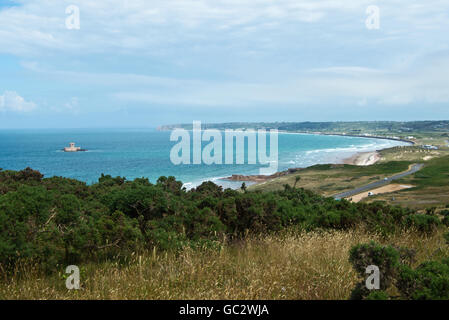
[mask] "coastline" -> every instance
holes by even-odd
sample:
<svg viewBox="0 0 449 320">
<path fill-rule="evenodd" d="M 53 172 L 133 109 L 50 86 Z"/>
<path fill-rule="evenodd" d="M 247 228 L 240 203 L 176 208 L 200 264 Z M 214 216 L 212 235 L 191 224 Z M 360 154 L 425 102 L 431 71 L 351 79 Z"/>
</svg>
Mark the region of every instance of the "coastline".
<svg viewBox="0 0 449 320">
<path fill-rule="evenodd" d="M 398 141 L 409 143 L 415 146 L 416 142 L 415 141 L 398 137 L 384 136 L 373 135 L 367 134 L 354 134 L 348 133 L 332 132 L 310 131 L 294 131 L 278 130 L 278 133 L 289 134 L 303 134 L 318 135 L 341 136 L 352 137 L 367 138 L 387 140 Z M 192 129 L 185 129 L 182 124 L 177 125 L 159 126 L 155 129 L 158 131 L 168 131 L 176 129 L 184 129 L 188 131 L 192 131 Z M 206 128 L 209 129 L 215 129 L 217 128 L 211 127 Z M 240 130 L 246 130 L 244 127 Z M 224 129 L 216 129 L 222 131 Z"/>
<path fill-rule="evenodd" d="M 253 182 L 254 184 L 258 184 L 266 182 L 276 178 L 295 173 L 302 170 L 306 169 L 307 167 L 303 168 L 290 168 L 286 170 L 277 172 L 271 175 L 250 175 L 232 174 L 231 176 L 222 178 L 221 180 L 238 182 Z M 335 165 L 340 165 L 344 164 L 360 166 L 367 166 L 372 165 L 376 163 L 381 159 L 380 155 L 378 151 L 370 151 L 368 152 L 358 152 L 350 157 L 336 163 L 329 163 Z"/>
<path fill-rule="evenodd" d="M 377 163 L 381 158 L 379 151 L 384 149 L 380 149 L 380 150 L 357 152 L 351 156 L 334 163 L 329 164 L 339 165 L 344 164 L 359 166 L 368 166 Z M 249 175 L 233 174 L 230 176 L 222 178 L 221 180 L 239 182 L 251 182 L 255 184 L 263 183 L 279 177 L 294 173 L 307 167 L 303 168 L 290 168 L 286 170 L 277 172 L 275 174 L 267 176 L 259 175 Z M 312 132 L 299 132 L 279 131 L 279 133 L 296 134 L 326 135 L 335 136 L 356 137 L 374 139 L 379 139 L 397 141 L 408 143 L 414 145 L 414 141 L 393 137 L 384 137 L 361 135 L 356 135 L 332 133 Z"/>
<path fill-rule="evenodd" d="M 373 151 L 371 152 L 359 152 L 348 158 L 343 160 L 343 164 L 346 164 L 360 166 L 367 166 L 372 165 L 378 162 L 381 158 L 380 153 L 377 151 Z"/>
<path fill-rule="evenodd" d="M 390 137 L 382 136 L 368 135 L 358 134 L 360 135 L 355 134 L 337 133 L 314 132 L 309 132 L 295 131 L 297 132 L 289 131 L 280 131 L 278 132 L 287 133 L 292 133 L 307 134 L 318 135 L 339 136 L 352 137 L 367 138 L 376 139 L 387 140 L 405 142 L 414 145 L 416 144 L 416 142 L 412 140 L 404 139 L 397 137 Z"/>
<path fill-rule="evenodd" d="M 263 183 L 281 176 L 287 175 L 306 168 L 308 167 L 301 168 L 289 168 L 283 171 L 279 171 L 271 175 L 266 176 L 262 175 L 231 174 L 230 176 L 218 178 L 217 180 L 233 182 L 249 182 L 253 184 L 258 184 Z M 313 132 L 307 131 L 292 131 L 278 130 L 278 134 L 318 135 L 350 137 L 372 139 L 386 140 L 403 142 L 411 145 L 415 145 L 416 141 L 401 138 L 399 137 L 381 136 L 362 134 L 355 134 L 324 132 L 317 131 Z M 336 162 L 330 162 L 329 164 L 339 165 L 344 164 L 360 166 L 368 166 L 377 163 L 381 158 L 379 151 L 390 148 L 389 147 L 371 151 L 363 151 L 357 152 L 349 157 L 343 158 Z M 168 131 L 168 128 L 158 127 L 157 131 Z M 188 131 L 192 131 L 192 129 L 184 129 Z M 214 128 L 206 128 L 210 130 Z M 191 185 L 191 182 L 186 184 Z M 192 185 L 191 188 L 195 188 Z M 176 127 L 175 125 L 172 129 Z"/>
</svg>

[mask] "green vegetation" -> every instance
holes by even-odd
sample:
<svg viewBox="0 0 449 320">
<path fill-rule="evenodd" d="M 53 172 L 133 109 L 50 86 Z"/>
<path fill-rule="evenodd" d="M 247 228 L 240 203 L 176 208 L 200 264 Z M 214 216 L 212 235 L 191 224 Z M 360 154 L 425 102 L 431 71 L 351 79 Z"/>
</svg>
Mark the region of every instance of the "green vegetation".
<svg viewBox="0 0 449 320">
<path fill-rule="evenodd" d="M 354 121 L 352 122 L 260 122 L 254 122 L 250 123 L 244 122 L 240 122 L 213 124 L 203 124 L 203 128 L 207 129 L 211 128 L 224 130 L 225 129 L 236 129 L 247 128 L 256 129 L 263 128 L 294 132 L 312 132 L 335 133 L 362 134 L 368 133 L 381 135 L 394 133 L 403 135 L 418 134 L 418 139 L 421 133 L 426 133 L 431 132 L 447 138 L 447 133 L 449 130 L 449 121 L 416 121 L 406 122 L 384 121 Z M 180 124 L 178 125 L 171 125 L 159 127 L 162 130 L 169 130 L 175 128 L 181 128 L 192 129 L 192 124 Z"/>
<path fill-rule="evenodd" d="M 264 192 L 225 190 L 211 182 L 204 183 L 194 190 L 187 191 L 172 177 L 162 177 L 154 184 L 143 178 L 128 181 L 124 178 L 102 175 L 97 183 L 90 185 L 71 179 L 56 177 L 46 179 L 37 171 L 28 168 L 21 171 L 0 171 L 0 298 L 175 298 L 289 298 L 346 299 L 358 280 L 346 258 L 350 247 L 372 238 L 383 243 L 393 241 L 417 247 L 419 266 L 407 269 L 402 264 L 408 251 L 388 249 L 359 246 L 351 252 L 351 261 L 359 273 L 366 257 L 376 256 L 374 260 L 387 270 L 395 270 L 390 282 L 402 285 L 404 298 L 440 298 L 438 277 L 446 277 L 445 260 L 428 260 L 443 241 L 445 211 L 430 209 L 423 215 L 412 209 L 378 203 L 353 203 L 324 197 L 305 189 L 285 185 L 282 191 Z M 69 264 L 80 265 L 86 291 L 69 294 L 64 287 L 62 270 Z M 388 280 L 382 293 L 358 293 L 361 298 L 377 299 L 391 297 Z M 388 168 L 383 165 L 369 169 L 370 175 L 382 170 L 397 170 L 408 164 L 399 164 Z M 449 258 L 448 249 L 438 251 L 442 259 Z M 316 170 L 332 170 L 327 166 L 318 166 Z M 292 182 L 299 184 L 304 180 L 302 176 Z M 437 280 L 427 280 L 434 273 Z M 128 289 L 131 282 L 136 289 Z"/>
<path fill-rule="evenodd" d="M 390 293 L 399 292 L 399 298 L 405 299 L 422 300 L 445 300 L 449 299 L 449 259 L 442 259 L 438 261 L 426 261 L 420 264 L 416 268 L 410 267 L 415 258 L 416 252 L 407 248 L 395 248 L 391 246 L 383 246 L 371 241 L 371 243 L 354 246 L 351 250 L 349 259 L 355 269 L 361 277 L 365 277 L 366 266 L 373 265 L 379 267 L 380 273 L 380 286 L 379 291 L 369 291 L 366 287 L 364 281 L 358 283 L 351 295 L 352 299 L 382 300 L 396 298 L 395 294 L 387 294 Z"/>
<path fill-rule="evenodd" d="M 444 187 L 449 185 L 449 156 L 441 157 L 430 160 L 423 169 L 414 174 L 412 178 L 405 179 L 418 187 L 422 189 L 426 187 Z"/>
<path fill-rule="evenodd" d="M 425 149 L 420 146 L 399 146 L 382 150 L 379 152 L 381 156 L 381 162 L 399 161 L 420 162 L 425 162 L 435 158 L 449 155 L 449 147 L 441 147 L 437 150 L 431 150 Z M 437 143 L 439 142 L 431 141 L 433 142 L 426 142 L 430 144 L 441 145 L 443 142 Z"/>
<path fill-rule="evenodd" d="M 40 173 L 28 168 L 20 172 L 0 171 L 1 194 L 0 199 L 0 261 L 4 268 L 12 269 L 17 261 L 30 258 L 49 270 L 57 268 L 62 264 L 125 258 L 132 253 L 154 248 L 166 250 L 178 250 L 186 246 L 193 247 L 216 247 L 223 238 L 238 239 L 249 233 L 255 234 L 275 232 L 291 226 L 304 230 L 327 229 L 347 230 L 362 225 L 374 231 L 386 234 L 410 227 L 418 228 L 426 232 L 440 225 L 439 219 L 419 219 L 413 210 L 379 204 L 358 204 L 325 198 L 307 190 L 285 186 L 284 190 L 267 193 L 226 190 L 208 181 L 194 190 L 187 192 L 182 188 L 182 183 L 171 177 L 160 177 L 155 185 L 143 178 L 130 181 L 120 177 L 101 176 L 99 182 L 90 186 L 76 180 L 61 178 L 44 179 Z"/>
<path fill-rule="evenodd" d="M 303 187 L 326 196 L 329 196 L 338 193 L 356 188 L 377 180 L 381 180 L 385 177 L 408 170 L 411 162 L 403 161 L 393 161 L 385 163 L 379 163 L 369 166 L 359 166 L 343 164 L 340 165 L 330 164 L 317 165 L 302 169 L 293 173 L 270 180 L 262 184 L 257 184 L 249 187 L 249 190 L 260 191 L 274 191 L 283 190 L 285 184 L 292 186 Z M 300 177 L 300 181 L 296 181 L 296 177 Z"/>
<path fill-rule="evenodd" d="M 78 265 L 81 271 L 81 290 L 66 290 L 64 266 L 52 274 L 42 274 L 36 264 L 19 263 L 12 274 L 0 273 L 0 299 L 200 299 L 269 299 L 306 299 L 310 300 L 323 299 L 348 299 L 354 287 L 362 280 L 355 271 L 348 259 L 348 253 L 354 245 L 374 241 L 384 246 L 406 247 L 416 253 L 412 267 L 415 268 L 426 261 L 449 259 L 449 246 L 445 245 L 442 235 L 444 231 L 440 230 L 430 235 L 409 230 L 392 234 L 386 236 L 361 229 L 300 232 L 296 230 L 287 229 L 274 234 L 249 235 L 240 240 L 222 242 L 219 248 L 202 247 L 193 249 L 189 247 L 185 247 L 176 252 L 155 250 L 133 254 L 124 264 L 114 259 L 102 262 L 83 263 Z M 399 293 L 388 291 L 389 295 L 399 295 Z"/>
<path fill-rule="evenodd" d="M 399 180 L 398 183 L 412 185 L 416 187 L 388 194 L 382 194 L 362 200 L 363 202 L 384 201 L 395 204 L 423 210 L 430 207 L 436 207 L 443 211 L 445 206 L 449 204 L 449 155 L 432 159 L 427 161 L 424 168 L 412 175 Z M 394 197 L 394 203 L 390 200 Z"/>
</svg>

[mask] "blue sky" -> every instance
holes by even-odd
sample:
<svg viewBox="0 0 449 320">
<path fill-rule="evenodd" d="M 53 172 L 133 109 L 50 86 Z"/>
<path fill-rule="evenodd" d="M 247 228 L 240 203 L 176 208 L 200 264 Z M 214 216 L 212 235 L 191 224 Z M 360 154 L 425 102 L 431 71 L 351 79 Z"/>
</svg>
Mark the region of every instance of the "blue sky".
<svg viewBox="0 0 449 320">
<path fill-rule="evenodd" d="M 48 0 L 0 1 L 0 128 L 107 127 L 143 127 L 200 120 L 204 122 L 249 121 L 413 120 L 449 119 L 449 2 L 437 0 L 422 1 L 410 0 L 348 0 L 342 1 L 320 0 L 82 0 L 59 1 Z M 74 4 L 80 9 L 80 30 L 66 28 L 66 7 Z M 380 8 L 380 29 L 366 28 L 367 9 L 371 4 Z"/>
</svg>

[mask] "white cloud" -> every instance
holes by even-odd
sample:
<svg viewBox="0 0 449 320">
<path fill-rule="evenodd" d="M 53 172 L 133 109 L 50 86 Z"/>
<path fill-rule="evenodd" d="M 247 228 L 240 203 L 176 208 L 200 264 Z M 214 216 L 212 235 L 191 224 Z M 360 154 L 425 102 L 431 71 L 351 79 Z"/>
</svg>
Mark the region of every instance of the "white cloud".
<svg viewBox="0 0 449 320">
<path fill-rule="evenodd" d="M 221 82 L 217 83 L 207 82 L 186 83 L 180 89 L 170 92 L 170 94 L 162 93 L 158 90 L 130 91 L 116 93 L 113 97 L 126 101 L 156 104 L 188 105 L 195 106 L 232 106 L 236 107 L 249 106 L 272 105 L 319 104 L 323 103 L 334 104 L 340 102 L 356 105 L 407 105 L 413 103 L 421 103 L 428 104 L 449 102 L 449 54 L 443 59 L 429 59 L 430 63 L 412 65 L 408 70 L 391 70 L 371 69 L 357 66 L 337 67 L 325 69 L 312 69 L 292 78 L 274 82 L 253 82 L 249 83 L 229 82 Z"/>
<path fill-rule="evenodd" d="M 445 0 L 428 0 L 425 5 L 417 0 L 394 0 L 379 2 L 381 10 L 381 31 L 367 31 L 364 23 L 366 6 L 376 3 L 370 0 L 130 0 L 93 1 L 89 0 L 22 0 L 22 6 L 0 10 L 0 53 L 11 53 L 32 61 L 22 64 L 29 71 L 40 73 L 62 84 L 89 86 L 97 89 L 96 94 L 116 98 L 122 103 L 160 104 L 204 106 L 244 106 L 346 102 L 364 105 L 375 103 L 393 105 L 419 102 L 436 103 L 449 101 L 449 60 L 438 60 L 428 54 L 433 51 L 442 51 L 447 44 L 449 2 Z M 87 68 L 77 68 L 76 60 L 89 66 L 97 62 L 89 61 L 90 55 L 123 62 L 123 69 L 102 66 L 95 70 L 109 70 L 104 73 L 86 72 Z M 69 30 L 65 28 L 65 7 L 72 4 L 80 7 L 81 30 Z M 138 56 L 148 67 L 125 69 L 130 60 L 123 52 Z M 52 67 L 52 61 L 39 65 L 40 60 L 50 59 L 56 52 L 59 58 L 67 58 L 67 65 Z M 65 110 L 76 111 L 83 103 L 73 100 L 56 104 Z M 22 99 L 22 109 L 32 109 L 35 105 Z M 5 110 L 5 95 L 0 97 L 0 109 Z M 158 55 L 161 59 L 151 59 L 150 55 Z M 447 50 L 442 56 L 449 58 Z"/>
<path fill-rule="evenodd" d="M 22 0 L 20 6 L 0 10 L 0 52 L 19 54 L 23 56 L 32 56 L 50 50 L 79 53 L 104 52 L 108 50 L 134 51 L 140 49 L 143 55 L 165 46 L 169 47 L 176 43 L 204 43 L 214 38 L 233 39 L 249 28 L 255 28 L 263 38 L 269 37 L 259 26 L 277 26 L 278 34 L 287 31 L 293 27 L 299 31 L 311 24 L 336 24 L 332 30 L 335 35 L 341 30 L 339 24 L 350 25 L 353 30 L 360 30 L 365 18 L 365 9 L 373 0 L 347 0 L 343 1 L 325 0 L 153 0 L 114 0 L 102 1 L 80 0 Z M 433 30 L 448 26 L 449 2 L 441 0 L 428 0 L 424 6 L 419 0 L 380 2 L 382 26 L 387 32 L 414 35 L 413 30 Z M 81 29 L 74 31 L 65 29 L 65 8 L 69 5 L 77 5 L 80 9 Z"/>
<path fill-rule="evenodd" d="M 23 66 L 32 71 L 42 73 L 49 77 L 64 80 L 70 79 L 71 83 L 93 86 L 101 86 L 110 92 L 109 97 L 116 101 L 154 105 L 167 105 L 209 107 L 256 107 L 260 105 L 294 105 L 344 102 L 348 104 L 359 105 L 383 104 L 388 105 L 404 105 L 421 102 L 427 104 L 449 102 L 449 52 L 441 52 L 440 54 L 422 57 L 412 63 L 385 70 L 358 66 L 345 66 L 322 68 L 314 68 L 293 74 L 283 79 L 267 80 L 262 79 L 241 81 L 234 80 L 184 79 L 165 77 L 157 77 L 143 74 L 121 73 L 95 73 L 71 71 L 54 71 L 40 67 L 35 63 L 24 63 Z M 66 110 L 77 109 L 78 99 L 73 99 L 66 105 Z"/>
<path fill-rule="evenodd" d="M 26 101 L 23 97 L 19 96 L 16 92 L 12 91 L 7 91 L 2 95 L 0 95 L 0 111 L 24 112 L 28 112 L 31 111 L 36 108 L 36 104 L 32 102 Z"/>
</svg>

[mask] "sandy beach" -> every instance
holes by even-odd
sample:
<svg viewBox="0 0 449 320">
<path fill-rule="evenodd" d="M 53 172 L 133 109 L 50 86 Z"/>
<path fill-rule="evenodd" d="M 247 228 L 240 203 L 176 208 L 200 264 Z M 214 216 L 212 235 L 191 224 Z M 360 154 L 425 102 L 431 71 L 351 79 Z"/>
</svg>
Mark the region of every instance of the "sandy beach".
<svg viewBox="0 0 449 320">
<path fill-rule="evenodd" d="M 286 175 L 294 173 L 302 169 L 300 168 L 291 168 L 284 171 L 278 172 L 274 174 L 269 176 L 263 175 L 233 175 L 229 177 L 222 178 L 223 180 L 234 181 L 248 181 L 258 183 L 262 183 L 275 178 Z M 368 166 L 374 164 L 380 160 L 381 156 L 376 150 L 372 152 L 361 152 L 357 153 L 349 158 L 343 160 L 343 164 L 348 164 L 360 166 Z"/>
<path fill-rule="evenodd" d="M 372 152 L 361 152 L 356 154 L 349 158 L 344 160 L 343 162 L 344 164 L 348 164 L 362 166 L 366 166 L 374 164 L 379 161 L 381 157 L 379 153 L 376 151 Z"/>
<path fill-rule="evenodd" d="M 286 175 L 291 174 L 304 168 L 291 168 L 285 171 L 281 171 L 269 176 L 259 175 L 240 175 L 234 174 L 230 176 L 222 178 L 222 180 L 235 181 L 245 181 L 254 182 L 258 184 Z M 377 151 L 369 151 L 367 152 L 359 152 L 348 158 L 341 160 L 338 164 L 346 164 L 360 166 L 367 166 L 372 165 L 376 163 L 381 159 L 381 154 Z M 381 139 L 394 140 L 399 140 L 397 139 L 383 138 Z M 301 134 L 308 134 L 306 133 L 298 133 Z M 363 137 L 368 138 L 365 136 L 358 136 Z M 293 134 L 299 134 L 297 133 L 290 133 Z M 320 133 L 313 133 L 316 134 L 322 134 Z M 406 141 L 412 143 L 414 142 Z"/>
</svg>

